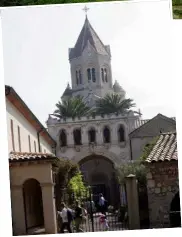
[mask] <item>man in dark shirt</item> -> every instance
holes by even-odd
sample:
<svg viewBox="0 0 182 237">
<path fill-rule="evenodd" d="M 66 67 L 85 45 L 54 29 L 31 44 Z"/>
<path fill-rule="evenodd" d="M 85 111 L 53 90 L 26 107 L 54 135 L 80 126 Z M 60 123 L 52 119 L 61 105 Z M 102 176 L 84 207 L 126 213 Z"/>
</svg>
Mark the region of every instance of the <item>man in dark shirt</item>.
<svg viewBox="0 0 182 237">
<path fill-rule="evenodd" d="M 82 208 L 80 206 L 78 201 L 76 201 L 75 205 L 76 203 L 75 212 L 75 222 L 76 232 L 83 232 L 83 231 L 80 227 L 82 220 Z"/>
</svg>

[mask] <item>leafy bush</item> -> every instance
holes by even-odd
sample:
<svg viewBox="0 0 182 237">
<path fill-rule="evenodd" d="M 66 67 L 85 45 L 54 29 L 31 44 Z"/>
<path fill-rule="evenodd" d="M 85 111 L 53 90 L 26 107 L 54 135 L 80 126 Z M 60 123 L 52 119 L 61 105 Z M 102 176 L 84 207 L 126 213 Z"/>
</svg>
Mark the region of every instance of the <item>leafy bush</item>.
<svg viewBox="0 0 182 237">
<path fill-rule="evenodd" d="M 74 199 L 81 200 L 84 198 L 90 197 L 89 196 L 89 187 L 85 186 L 85 184 L 83 182 L 82 176 L 81 172 L 79 172 L 75 174 L 70 180 L 68 186 L 68 193 L 72 194 L 73 192 L 74 194 Z"/>
<path fill-rule="evenodd" d="M 177 6 L 182 5 L 182 0 L 172 0 L 172 4 L 173 6 Z"/>
<path fill-rule="evenodd" d="M 135 161 L 133 162 L 132 162 L 124 164 L 117 168 L 117 173 L 119 182 L 122 186 L 125 182 L 125 178 L 130 174 L 131 174 L 135 175 L 138 181 L 143 183 L 144 182 L 146 181 L 146 169 L 144 165 L 139 161 Z"/>
<path fill-rule="evenodd" d="M 57 159 L 55 163 L 54 162 L 55 182 L 56 182 L 55 187 L 56 205 L 57 209 L 60 209 L 60 205 L 62 201 L 66 201 L 69 205 L 76 199 L 81 200 L 81 197 L 88 197 L 89 193 L 88 191 L 89 189 L 90 188 L 85 186 L 82 177 L 82 175 L 77 164 L 74 164 L 72 161 L 64 159 Z"/>
</svg>

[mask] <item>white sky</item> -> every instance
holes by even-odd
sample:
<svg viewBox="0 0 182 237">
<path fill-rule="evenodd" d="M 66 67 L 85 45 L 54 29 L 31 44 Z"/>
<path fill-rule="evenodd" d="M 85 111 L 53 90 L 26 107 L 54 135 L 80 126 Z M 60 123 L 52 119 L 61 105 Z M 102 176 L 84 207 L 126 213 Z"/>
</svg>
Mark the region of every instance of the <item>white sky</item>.
<svg viewBox="0 0 182 237">
<path fill-rule="evenodd" d="M 150 118 L 159 113 L 169 116 L 175 116 L 175 109 L 174 105 L 175 101 L 175 87 L 171 64 L 171 54 L 172 54 L 170 29 L 171 23 L 171 14 L 169 0 L 157 1 L 153 1 L 147 2 L 94 3 L 86 5 L 90 8 L 88 14 L 89 20 L 101 39 L 105 45 L 109 44 L 111 48 L 112 58 L 112 68 L 113 80 L 117 79 L 121 85 L 126 91 L 128 97 L 133 98 L 143 114 L 143 118 Z M 53 112 L 56 104 L 63 92 L 68 82 L 71 82 L 68 55 L 68 48 L 73 47 L 84 23 L 85 16 L 82 10 L 85 4 L 67 5 L 37 7 L 15 8 L 4 9 L 2 12 L 2 24 L 4 60 L 4 67 L 5 83 L 13 87 L 40 121 L 44 123 L 48 117 L 48 114 Z"/>
</svg>

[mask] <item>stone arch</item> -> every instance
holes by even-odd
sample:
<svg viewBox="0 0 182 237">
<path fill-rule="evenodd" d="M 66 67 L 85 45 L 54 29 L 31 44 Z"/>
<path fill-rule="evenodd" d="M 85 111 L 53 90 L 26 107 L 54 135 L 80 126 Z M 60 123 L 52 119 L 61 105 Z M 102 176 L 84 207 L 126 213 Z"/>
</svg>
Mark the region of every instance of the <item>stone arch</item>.
<svg viewBox="0 0 182 237">
<path fill-rule="evenodd" d="M 26 180 L 25 180 L 23 184 L 23 194 L 24 204 L 25 216 L 26 228 L 27 232 L 32 228 L 37 227 L 44 226 L 44 214 L 43 209 L 42 192 L 40 184 L 36 179 L 31 178 Z"/>
<path fill-rule="evenodd" d="M 106 157 L 102 154 L 99 155 L 94 153 L 92 153 L 88 155 L 79 160 L 78 164 L 79 164 L 81 172 L 82 172 L 85 182 L 90 186 L 91 186 L 93 196 L 93 200 L 97 202 L 99 198 L 99 193 L 103 193 L 108 201 L 108 203 L 114 205 L 114 206 L 118 204 L 119 193 L 118 182 L 116 178 L 116 168 L 113 160 Z"/>
<path fill-rule="evenodd" d="M 102 156 L 106 158 L 112 162 L 113 162 L 115 169 L 121 162 L 121 161 L 114 153 L 107 150 L 107 151 L 103 149 L 103 150 L 90 151 L 86 151 L 78 154 L 74 157 L 73 158 L 72 160 L 77 163 L 81 163 L 79 162 L 84 159 L 86 157 L 88 157 L 94 155 Z"/>
<path fill-rule="evenodd" d="M 173 227 L 181 227 L 181 220 L 180 199 L 179 190 L 174 196 L 170 204 L 170 226 Z"/>
</svg>

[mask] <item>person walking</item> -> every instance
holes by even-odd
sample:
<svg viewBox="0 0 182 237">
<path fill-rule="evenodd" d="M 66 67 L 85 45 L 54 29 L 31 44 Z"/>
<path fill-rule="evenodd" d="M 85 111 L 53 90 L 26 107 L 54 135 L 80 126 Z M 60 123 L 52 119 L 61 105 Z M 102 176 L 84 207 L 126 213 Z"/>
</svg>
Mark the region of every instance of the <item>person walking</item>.
<svg viewBox="0 0 182 237">
<path fill-rule="evenodd" d="M 103 215 L 106 215 L 106 210 L 105 212 L 106 208 L 106 201 L 104 197 L 103 198 L 103 194 L 100 194 L 99 197 L 99 204 L 98 202 L 100 211 Z"/>
<path fill-rule="evenodd" d="M 76 232 L 83 232 L 83 231 L 80 227 L 80 226 L 82 222 L 82 216 L 83 218 L 82 214 L 83 215 L 81 206 L 80 206 L 78 201 L 76 201 L 75 206 L 75 222 Z"/>
<path fill-rule="evenodd" d="M 103 226 L 104 231 L 108 231 L 109 230 L 109 226 L 107 218 L 105 215 L 101 214 L 100 219 L 99 217 L 99 221 L 101 225 L 102 226 Z"/>
<path fill-rule="evenodd" d="M 65 227 L 69 233 L 72 233 L 71 227 L 71 223 L 73 219 L 73 215 L 70 209 L 66 207 L 65 203 L 61 203 L 61 212 L 58 212 L 58 216 L 59 214 L 62 219 L 62 224 L 60 230 L 61 233 L 64 233 Z"/>
</svg>

